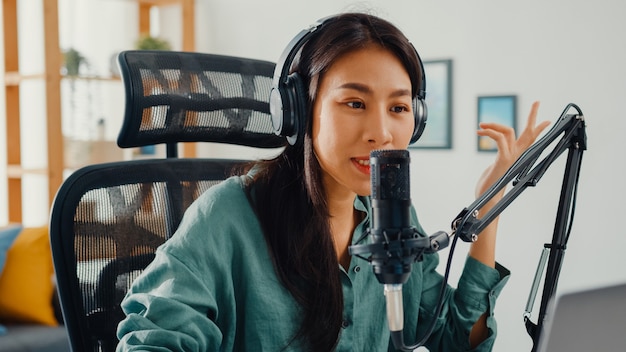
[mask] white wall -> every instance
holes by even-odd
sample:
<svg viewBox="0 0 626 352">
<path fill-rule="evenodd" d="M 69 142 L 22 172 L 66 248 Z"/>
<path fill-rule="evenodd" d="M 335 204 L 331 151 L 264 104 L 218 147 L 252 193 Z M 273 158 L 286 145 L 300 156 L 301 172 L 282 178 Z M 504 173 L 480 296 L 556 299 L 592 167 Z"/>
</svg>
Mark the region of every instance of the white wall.
<svg viewBox="0 0 626 352">
<path fill-rule="evenodd" d="M 622 134 L 626 126 L 619 103 L 626 94 L 626 46 L 622 38 L 626 30 L 626 3 L 617 0 L 583 1 L 562 0 L 513 2 L 494 0 L 466 1 L 462 0 L 440 1 L 403 0 L 358 2 L 325 0 L 311 1 L 268 0 L 263 2 L 248 0 L 199 0 L 198 5 L 198 50 L 230 55 L 245 56 L 275 61 L 291 38 L 307 25 L 326 15 L 347 9 L 369 9 L 397 24 L 414 43 L 424 60 L 451 58 L 453 62 L 453 150 L 412 150 L 412 197 L 424 226 L 428 231 L 449 230 L 451 220 L 473 200 L 475 181 L 495 155 L 476 152 L 476 99 L 478 95 L 517 94 L 519 125 L 523 124 L 533 100 L 541 100 L 540 119 L 555 120 L 569 102 L 577 103 L 583 111 L 587 122 L 588 150 L 584 153 L 574 225 L 559 282 L 559 293 L 626 281 L 623 250 L 626 246 L 619 220 L 625 208 L 622 202 L 626 195 L 623 177 L 626 167 Z M 512 271 L 512 275 L 498 302 L 499 337 L 495 351 L 530 351 L 532 344 L 524 328 L 522 316 L 543 243 L 551 241 L 565 162 L 564 154 L 550 169 L 535 188 L 528 189 L 503 213 L 499 230 L 498 260 Z M 453 270 L 458 274 L 468 246 L 464 243 L 458 243 Z M 206 155 L 224 155 L 226 148 L 207 149 Z M 540 309 L 536 305 L 531 319 L 535 322 Z"/>
<path fill-rule="evenodd" d="M 476 96 L 513 93 L 518 96 L 518 115 L 522 124 L 533 100 L 541 100 L 540 119 L 555 120 L 567 103 L 576 102 L 585 113 L 589 148 L 584 155 L 574 224 L 559 284 L 559 293 L 626 281 L 622 251 L 626 244 L 619 221 L 626 192 L 622 176 L 626 170 L 622 133 L 626 127 L 619 102 L 626 94 L 626 48 L 622 36 L 626 31 L 626 4 L 618 0 L 565 0 L 516 2 L 492 0 L 465 1 L 461 0 L 439 1 L 411 0 L 376 1 L 296 0 L 196 0 L 197 51 L 250 57 L 275 61 L 293 35 L 318 18 L 347 9 L 368 9 L 396 23 L 414 43 L 424 60 L 451 58 L 453 62 L 453 148 L 449 150 L 412 150 L 412 197 L 427 231 L 448 230 L 451 220 L 472 201 L 475 181 L 495 155 L 476 152 Z M 541 247 L 551 239 L 564 164 L 560 159 L 548 172 L 536 187 L 529 189 L 504 212 L 500 224 L 498 260 L 512 271 L 512 276 L 498 302 L 499 337 L 495 351 L 530 351 L 531 342 L 523 327 L 522 315 Z M 61 28 L 62 46 L 73 43 L 98 54 L 93 56 L 94 64 L 104 71 L 113 51 L 130 47 L 136 36 L 133 7 L 126 1 L 65 0 L 60 3 L 92 3 L 86 20 L 84 12 L 67 17 L 76 19 L 80 30 L 90 34 L 69 38 L 68 27 Z M 175 41 L 180 23 L 177 10 L 171 9 L 161 21 L 161 33 Z M 246 149 L 211 146 L 202 150 L 204 156 L 260 156 Z M 468 246 L 460 242 L 455 255 L 452 284 L 454 285 Z M 4 143 L 0 143 L 0 162 L 5 158 Z M 108 133 L 114 137 L 116 131 L 113 123 Z M 4 136 L 4 125 L 0 123 L 0 136 Z M 532 320 L 539 314 L 536 306 Z M 0 194 L 7 188 L 1 183 Z M 93 49 L 106 46 L 108 50 Z"/>
</svg>

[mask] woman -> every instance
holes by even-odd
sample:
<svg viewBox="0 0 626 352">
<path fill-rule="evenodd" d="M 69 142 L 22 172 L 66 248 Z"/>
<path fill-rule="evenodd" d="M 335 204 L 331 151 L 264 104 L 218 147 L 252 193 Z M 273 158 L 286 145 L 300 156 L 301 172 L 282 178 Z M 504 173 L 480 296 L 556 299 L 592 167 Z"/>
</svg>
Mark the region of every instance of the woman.
<svg viewBox="0 0 626 352">
<path fill-rule="evenodd" d="M 313 33 L 304 45 L 292 70 L 301 78 L 309 104 L 303 117 L 304 132 L 275 159 L 255 163 L 239 176 L 234 176 L 203 194 L 188 210 L 176 234 L 157 251 L 156 259 L 135 282 L 122 305 L 127 317 L 118 327 L 119 351 L 143 350 L 206 351 L 275 351 L 286 350 L 331 351 L 380 351 L 391 349 L 381 286 L 364 260 L 348 255 L 348 249 L 370 225 L 370 182 L 368 162 L 370 151 L 378 149 L 405 149 L 415 133 L 414 109 L 421 82 L 418 56 L 404 35 L 389 22 L 370 15 L 353 13 L 334 17 Z M 489 351 L 495 339 L 494 302 L 509 272 L 496 264 L 494 252 L 496 225 L 495 220 L 472 246 L 457 288 L 447 287 L 444 306 L 439 317 L 433 317 L 442 279 L 436 271 L 438 256 L 433 254 L 414 264 L 409 281 L 404 285 L 405 341 L 421 339 L 435 318 L 436 326 L 426 345 L 431 351 Z M 476 193 L 481 194 L 500 177 L 546 126 L 547 121 L 535 126 L 538 104 L 534 104 L 526 127 L 517 140 L 512 129 L 496 124 L 483 124 L 478 134 L 495 139 L 499 149 L 495 163 L 483 174 Z M 425 236 L 412 208 L 412 223 Z"/>
</svg>

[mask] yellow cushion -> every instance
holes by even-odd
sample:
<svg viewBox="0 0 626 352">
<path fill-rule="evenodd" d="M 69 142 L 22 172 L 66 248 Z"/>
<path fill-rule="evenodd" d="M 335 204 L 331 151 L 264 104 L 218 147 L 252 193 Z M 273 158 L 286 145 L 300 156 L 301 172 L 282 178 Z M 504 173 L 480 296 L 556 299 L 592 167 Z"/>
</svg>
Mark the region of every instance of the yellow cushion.
<svg viewBox="0 0 626 352">
<path fill-rule="evenodd" d="M 38 227 L 36 228 L 24 228 L 17 237 L 7 253 L 5 266 L 0 278 L 0 320 L 4 322 L 37 323 L 52 326 L 58 325 L 52 304 L 52 300 L 54 292 L 53 276 L 54 272 L 47 227 Z"/>
</svg>

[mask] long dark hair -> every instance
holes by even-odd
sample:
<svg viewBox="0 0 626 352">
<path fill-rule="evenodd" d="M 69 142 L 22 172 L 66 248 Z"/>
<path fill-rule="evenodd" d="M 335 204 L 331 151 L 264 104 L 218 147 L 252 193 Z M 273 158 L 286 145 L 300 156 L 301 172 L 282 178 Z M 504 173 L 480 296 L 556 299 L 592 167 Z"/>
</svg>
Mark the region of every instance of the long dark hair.
<svg viewBox="0 0 626 352">
<path fill-rule="evenodd" d="M 297 71 L 308 88 L 309 111 L 306 117 L 306 133 L 301 143 L 286 146 L 283 152 L 274 159 L 256 162 L 252 178 L 247 187 L 248 194 L 261 224 L 277 274 L 285 286 L 301 306 L 303 318 L 299 329 L 293 341 L 300 339 L 313 351 L 328 351 L 334 348 L 338 340 L 343 318 L 343 296 L 337 259 L 329 223 L 329 214 L 321 168 L 314 154 L 311 133 L 311 107 L 316 98 L 319 81 L 335 60 L 346 53 L 372 45 L 378 45 L 393 52 L 403 63 L 411 79 L 414 97 L 421 81 L 421 72 L 415 51 L 404 35 L 393 24 L 374 16 L 361 13 L 344 13 L 326 22 L 301 49 L 298 62 L 294 63 L 291 71 Z"/>
</svg>

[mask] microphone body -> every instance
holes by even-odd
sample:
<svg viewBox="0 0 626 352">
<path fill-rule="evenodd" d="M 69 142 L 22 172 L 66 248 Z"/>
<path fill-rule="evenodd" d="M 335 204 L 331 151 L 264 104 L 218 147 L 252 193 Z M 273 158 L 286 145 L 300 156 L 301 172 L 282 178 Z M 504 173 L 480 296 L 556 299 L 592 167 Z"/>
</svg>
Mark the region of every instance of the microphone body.
<svg viewBox="0 0 626 352">
<path fill-rule="evenodd" d="M 408 150 L 377 150 L 370 153 L 371 190 L 371 207 L 372 222 L 370 232 L 374 243 L 383 244 L 383 250 L 372 252 L 371 261 L 374 273 L 380 283 L 384 285 L 384 292 L 386 301 L 387 317 L 390 331 L 403 331 L 404 316 L 402 297 L 402 286 L 408 279 L 417 254 L 414 249 L 403 245 L 403 241 L 417 237 L 415 229 L 411 226 L 410 215 L 411 200 L 410 195 L 410 174 L 409 169 L 410 159 Z"/>
<path fill-rule="evenodd" d="M 371 189 L 371 214 L 372 218 L 370 232 L 374 243 L 384 244 L 383 250 L 373 252 L 371 258 L 373 270 L 380 283 L 385 284 L 405 284 L 410 274 L 412 264 L 414 260 L 411 249 L 403 247 L 401 241 L 415 237 L 416 233 L 410 222 L 410 208 L 411 204 L 409 167 L 410 159 L 408 150 L 376 150 L 371 152 L 370 157 Z"/>
</svg>

